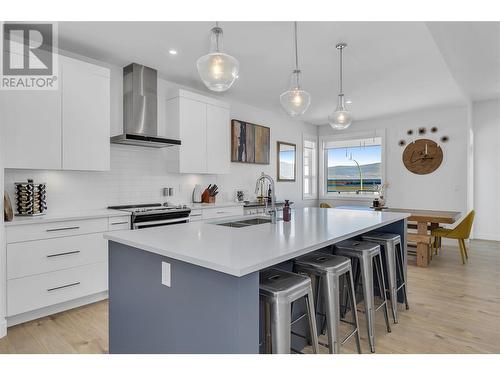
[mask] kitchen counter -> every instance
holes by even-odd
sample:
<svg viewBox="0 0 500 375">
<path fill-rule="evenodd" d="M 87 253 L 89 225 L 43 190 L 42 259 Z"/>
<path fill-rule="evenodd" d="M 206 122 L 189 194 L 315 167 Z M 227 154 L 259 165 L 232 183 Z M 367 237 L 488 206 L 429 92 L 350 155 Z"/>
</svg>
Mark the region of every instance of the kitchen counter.
<svg viewBox="0 0 500 375">
<path fill-rule="evenodd" d="M 390 223 L 406 218 L 408 214 L 400 213 L 372 212 L 314 208 L 294 209 L 291 222 L 287 223 L 280 220 L 276 225 L 267 224 L 255 225 L 242 228 L 232 228 L 213 224 L 214 221 L 197 222 L 172 226 L 164 226 L 137 231 L 108 233 L 105 238 L 112 241 L 192 264 L 239 277 L 310 252 Z M 216 222 L 237 221 L 238 216 L 215 221 Z M 252 216 L 245 216 L 240 219 L 248 219 Z"/>
<path fill-rule="evenodd" d="M 399 234 L 406 253 L 406 219 L 409 214 L 366 211 L 311 208 L 293 210 L 291 222 L 268 223 L 239 228 L 215 225 L 214 221 L 205 221 L 131 231 L 124 231 L 104 234 L 109 241 L 109 353 L 259 353 L 263 349 L 258 345 L 263 341 L 262 324 L 262 311 L 259 300 L 259 271 L 270 266 L 292 271 L 294 258 L 375 229 L 380 231 Z M 307 343 L 302 337 L 294 336 L 291 343 L 294 350 L 301 350 Z M 294 325 L 294 331 L 307 335 L 307 321 L 303 320 Z M 292 321 L 304 312 L 302 303 L 293 308 Z M 241 217 L 218 219 L 216 223 L 234 221 Z M 244 216 L 240 219 L 248 219 L 252 216 Z"/>
<path fill-rule="evenodd" d="M 48 212 L 47 214 L 38 216 L 14 216 L 13 221 L 9 222 L 4 222 L 5 227 L 12 226 L 54 222 L 70 220 L 74 220 L 98 218 L 107 217 L 128 216 L 131 214 L 124 211 L 105 209 L 94 209 L 92 210 L 84 210 L 57 212 Z"/>
</svg>

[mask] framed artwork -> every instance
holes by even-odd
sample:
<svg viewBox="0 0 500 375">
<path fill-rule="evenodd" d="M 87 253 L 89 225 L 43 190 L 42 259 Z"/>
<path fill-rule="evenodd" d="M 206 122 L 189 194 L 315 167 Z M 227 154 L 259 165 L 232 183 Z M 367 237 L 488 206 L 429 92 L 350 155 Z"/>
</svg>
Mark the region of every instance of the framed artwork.
<svg viewBox="0 0 500 375">
<path fill-rule="evenodd" d="M 287 182 L 285 181 L 294 182 L 296 179 L 296 145 L 291 143 L 277 141 L 277 181 Z"/>
<path fill-rule="evenodd" d="M 270 164 L 270 128 L 238 120 L 233 119 L 231 123 L 231 161 L 236 162 L 260 164 Z"/>
</svg>

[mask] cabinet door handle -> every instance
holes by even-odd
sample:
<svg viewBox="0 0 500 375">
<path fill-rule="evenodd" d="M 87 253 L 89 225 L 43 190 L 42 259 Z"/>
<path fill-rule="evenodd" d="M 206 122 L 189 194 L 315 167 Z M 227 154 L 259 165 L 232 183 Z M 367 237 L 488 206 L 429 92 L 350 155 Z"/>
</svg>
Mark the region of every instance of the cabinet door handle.
<svg viewBox="0 0 500 375">
<path fill-rule="evenodd" d="M 81 227 L 77 226 L 71 226 L 73 227 L 68 227 L 54 228 L 48 229 L 45 231 L 49 232 L 60 231 L 67 230 L 71 230 L 78 229 Z"/>
<path fill-rule="evenodd" d="M 79 285 L 80 283 L 81 282 L 77 282 L 69 284 L 68 284 L 57 287 L 55 287 L 47 289 L 47 292 L 49 292 L 61 289 L 70 287 Z"/>
<path fill-rule="evenodd" d="M 125 221 L 121 222 L 114 222 L 110 224 L 112 225 L 117 225 L 124 224 L 128 224 L 128 221 Z"/>
<path fill-rule="evenodd" d="M 50 254 L 45 257 L 50 258 L 62 256 L 76 254 L 81 252 L 78 250 L 75 251 L 72 251 L 60 253 L 54 254 Z"/>
<path fill-rule="evenodd" d="M 202 214 L 190 214 L 190 216 L 195 217 L 202 216 Z"/>
</svg>

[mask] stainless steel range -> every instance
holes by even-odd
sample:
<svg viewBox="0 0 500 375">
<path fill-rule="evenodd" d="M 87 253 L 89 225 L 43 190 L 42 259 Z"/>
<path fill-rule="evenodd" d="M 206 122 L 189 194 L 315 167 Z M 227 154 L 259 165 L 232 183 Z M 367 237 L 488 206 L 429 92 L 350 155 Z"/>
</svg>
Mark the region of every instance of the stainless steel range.
<svg viewBox="0 0 500 375">
<path fill-rule="evenodd" d="M 120 210 L 132 213 L 131 220 L 131 230 L 140 229 L 159 226 L 176 224 L 189 222 L 189 216 L 191 211 L 192 210 L 185 205 L 169 206 L 165 204 L 158 203 L 154 204 L 147 204 L 131 205 L 113 206 L 107 207 L 110 209 Z"/>
</svg>

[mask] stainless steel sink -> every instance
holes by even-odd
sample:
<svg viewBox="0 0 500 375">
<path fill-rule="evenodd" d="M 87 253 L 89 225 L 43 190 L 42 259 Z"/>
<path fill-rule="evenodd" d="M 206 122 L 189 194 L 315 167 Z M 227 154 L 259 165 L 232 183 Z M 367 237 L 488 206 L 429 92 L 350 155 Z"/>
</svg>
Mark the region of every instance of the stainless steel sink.
<svg viewBox="0 0 500 375">
<path fill-rule="evenodd" d="M 258 218 L 254 218 L 245 220 L 241 220 L 236 223 L 242 223 L 248 225 L 256 225 L 261 224 L 268 223 L 272 222 L 270 218 L 256 217 Z"/>
<path fill-rule="evenodd" d="M 239 228 L 268 223 L 272 222 L 270 218 L 260 217 L 253 217 L 255 218 L 248 219 L 225 222 L 214 223 L 214 224 L 229 227 L 235 228 Z"/>
</svg>

